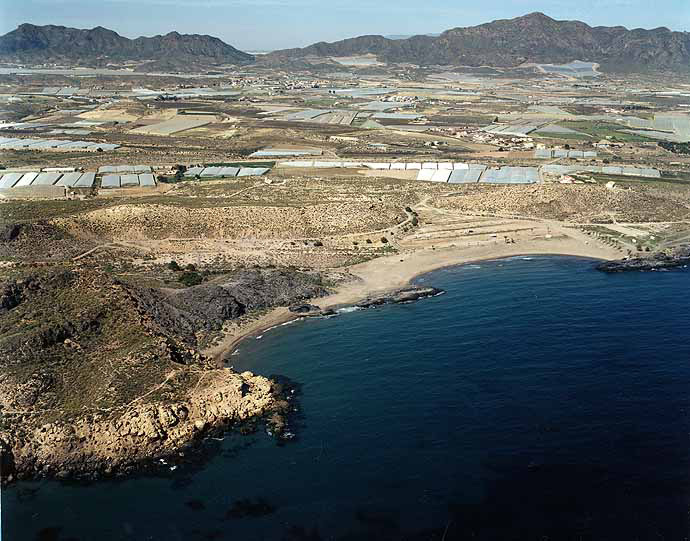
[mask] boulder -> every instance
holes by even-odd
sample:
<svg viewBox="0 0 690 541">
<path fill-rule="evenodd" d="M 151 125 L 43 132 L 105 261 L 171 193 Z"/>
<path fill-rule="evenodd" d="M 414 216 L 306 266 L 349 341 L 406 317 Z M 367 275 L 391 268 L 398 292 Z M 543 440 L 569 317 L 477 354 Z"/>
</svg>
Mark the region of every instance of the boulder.
<svg viewBox="0 0 690 541">
<path fill-rule="evenodd" d="M 316 312 L 320 312 L 320 307 L 312 304 L 305 303 L 303 304 L 295 304 L 288 307 L 289 311 L 293 313 L 304 314 Z"/>
</svg>

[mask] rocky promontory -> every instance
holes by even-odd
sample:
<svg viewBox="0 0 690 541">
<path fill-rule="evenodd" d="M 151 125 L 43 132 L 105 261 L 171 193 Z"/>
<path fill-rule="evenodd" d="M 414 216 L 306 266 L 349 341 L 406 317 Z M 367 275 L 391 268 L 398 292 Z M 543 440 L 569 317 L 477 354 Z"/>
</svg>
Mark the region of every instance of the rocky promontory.
<svg viewBox="0 0 690 541">
<path fill-rule="evenodd" d="M 598 270 L 611 273 L 615 272 L 638 271 L 654 271 L 682 267 L 690 264 L 690 247 L 684 247 L 669 254 L 660 252 L 647 257 L 632 258 L 603 262 L 597 265 Z"/>
<path fill-rule="evenodd" d="M 369 308 L 389 304 L 398 304 L 416 301 L 423 298 L 432 297 L 444 293 L 442 289 L 433 287 L 413 286 L 403 288 L 392 292 L 377 296 L 371 297 L 359 302 L 355 305 L 359 308 Z"/>
<path fill-rule="evenodd" d="M 198 286 L 170 288 L 141 285 L 97 269 L 66 265 L 17 271 L 20 275 L 0 283 L 0 449 L 2 453 L 2 482 L 34 478 L 89 478 L 126 475 L 195 447 L 205 436 L 231 428 L 244 429 L 263 418 L 273 436 L 284 436 L 287 416 L 292 409 L 283 395 L 285 386 L 269 378 L 219 367 L 199 351 L 208 334 L 220 332 L 225 322 L 260 309 L 295 304 L 327 293 L 318 274 L 286 269 L 243 269 L 213 277 Z"/>
<path fill-rule="evenodd" d="M 127 405 L 118 411 L 97 411 L 65 420 L 35 424 L 28 422 L 18 426 L 13 431 L 0 431 L 0 445 L 4 451 L 3 480 L 11 481 L 13 477 L 96 478 L 105 475 L 124 475 L 137 471 L 144 463 L 173 456 L 210 433 L 221 430 L 272 412 L 279 398 L 273 391 L 272 381 L 248 372 L 238 374 L 226 369 L 215 369 L 198 374 L 199 386 L 172 400 L 143 401 Z"/>
</svg>

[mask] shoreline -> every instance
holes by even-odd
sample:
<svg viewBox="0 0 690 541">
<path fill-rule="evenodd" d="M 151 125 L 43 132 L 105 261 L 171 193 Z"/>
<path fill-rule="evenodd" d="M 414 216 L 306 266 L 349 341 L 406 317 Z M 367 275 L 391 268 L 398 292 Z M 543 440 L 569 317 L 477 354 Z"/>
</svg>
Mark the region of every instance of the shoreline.
<svg viewBox="0 0 690 541">
<path fill-rule="evenodd" d="M 386 294 L 407 286 L 420 277 L 436 270 L 484 261 L 503 259 L 520 256 L 571 256 L 603 261 L 609 261 L 623 257 L 615 249 L 595 243 L 588 237 L 579 239 L 569 230 L 569 236 L 549 239 L 535 239 L 514 244 L 495 244 L 473 247 L 426 248 L 377 258 L 345 268 L 356 279 L 340 285 L 328 296 L 308 300 L 324 310 L 340 308 L 354 304 L 372 295 Z M 273 328 L 305 316 L 291 312 L 285 307 L 278 307 L 243 326 L 236 332 L 227 336 L 218 344 L 205 352 L 219 362 L 232 354 L 243 340 L 260 335 Z"/>
</svg>

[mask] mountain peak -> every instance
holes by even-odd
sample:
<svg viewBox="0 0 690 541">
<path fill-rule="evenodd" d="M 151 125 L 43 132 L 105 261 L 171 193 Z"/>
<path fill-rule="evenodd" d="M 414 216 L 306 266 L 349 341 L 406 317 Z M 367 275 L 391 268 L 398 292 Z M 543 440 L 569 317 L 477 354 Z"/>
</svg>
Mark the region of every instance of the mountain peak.
<svg viewBox="0 0 690 541">
<path fill-rule="evenodd" d="M 517 18 L 518 19 L 538 21 L 542 21 L 555 22 L 555 19 L 548 16 L 542 12 L 533 12 Z"/>
</svg>

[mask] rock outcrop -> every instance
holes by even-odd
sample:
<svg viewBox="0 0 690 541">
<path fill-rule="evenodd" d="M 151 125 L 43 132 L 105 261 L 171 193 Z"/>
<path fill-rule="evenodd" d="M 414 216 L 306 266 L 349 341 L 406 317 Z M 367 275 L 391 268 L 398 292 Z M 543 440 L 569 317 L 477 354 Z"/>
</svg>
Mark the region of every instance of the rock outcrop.
<svg viewBox="0 0 690 541">
<path fill-rule="evenodd" d="M 264 417 L 273 435 L 281 437 L 286 425 L 284 417 L 293 409 L 282 396 L 283 384 L 246 372 L 241 374 L 217 366 L 200 353 L 198 340 L 230 319 L 261 308 L 291 304 L 326 293 L 319 274 L 283 269 L 241 269 L 197 286 L 180 289 L 149 288 L 123 281 L 103 271 L 73 266 L 69 268 L 36 268 L 24 277 L 0 284 L 0 446 L 5 449 L 3 478 L 88 477 L 128 474 L 156 459 L 171 456 L 208 434 Z"/>
<path fill-rule="evenodd" d="M 644 257 L 624 259 L 613 261 L 608 261 L 598 264 L 596 268 L 601 271 L 611 273 L 615 272 L 636 271 L 652 271 L 683 267 L 690 264 L 690 247 L 686 247 L 678 250 L 671 254 L 657 253 L 648 257 Z"/>
<path fill-rule="evenodd" d="M 185 395 L 172 400 L 144 401 L 127 406 L 121 411 L 96 412 L 69 420 L 60 420 L 35 426 L 24 425 L 13 431 L 0 431 L 0 442 L 8 458 L 8 465 L 3 471 L 4 481 L 11 481 L 11 477 L 25 478 L 38 477 L 77 478 L 93 478 L 105 475 L 121 475 L 131 473 L 153 460 L 172 456 L 205 435 L 271 412 L 276 400 L 271 380 L 247 372 L 238 374 L 226 369 L 215 369 L 198 373 L 199 385 Z"/>
<path fill-rule="evenodd" d="M 413 302 L 423 298 L 432 297 L 444 293 L 442 289 L 432 287 L 413 286 L 401 289 L 394 292 L 378 296 L 368 298 L 355 305 L 360 308 L 368 308 L 388 304 L 396 304 Z"/>
<path fill-rule="evenodd" d="M 139 288 L 137 292 L 137 301 L 145 312 L 149 313 L 161 329 L 165 329 L 184 339 L 189 346 L 197 346 L 196 335 L 200 332 L 219 331 L 225 321 L 231 320 L 253 311 L 300 302 L 325 295 L 329 291 L 321 284 L 321 274 L 274 268 L 276 269 L 242 269 L 227 275 L 221 280 L 172 291 Z"/>
</svg>

